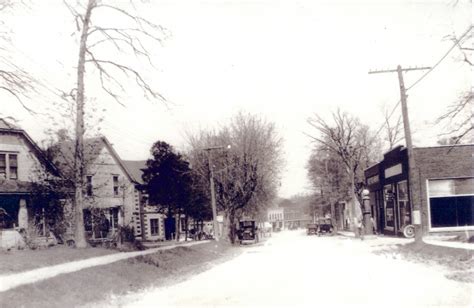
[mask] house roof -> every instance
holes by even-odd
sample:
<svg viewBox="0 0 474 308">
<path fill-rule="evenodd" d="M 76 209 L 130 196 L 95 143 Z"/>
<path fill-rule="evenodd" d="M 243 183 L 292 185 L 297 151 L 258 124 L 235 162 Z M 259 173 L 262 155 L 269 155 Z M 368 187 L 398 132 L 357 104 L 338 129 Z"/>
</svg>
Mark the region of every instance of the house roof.
<svg viewBox="0 0 474 308">
<path fill-rule="evenodd" d="M 131 160 L 124 160 L 123 162 L 129 171 L 134 181 L 140 184 L 144 184 L 144 182 L 142 178 L 144 168 L 145 170 L 146 168 L 146 160 L 139 160 L 135 161 Z"/>
<path fill-rule="evenodd" d="M 61 174 L 59 170 L 47 157 L 44 152 L 33 140 L 24 130 L 10 123 L 3 118 L 0 118 L 0 133 L 11 134 L 15 134 L 23 137 L 27 142 L 32 147 L 35 152 L 36 156 L 46 167 L 49 172 L 56 176 L 60 176 Z"/>
<path fill-rule="evenodd" d="M 105 136 L 99 136 L 101 137 L 85 138 L 84 141 L 84 157 L 86 162 L 94 162 L 105 147 L 124 172 L 127 177 L 132 181 L 136 182 L 136 181 L 111 144 Z M 74 141 L 69 140 L 67 141 L 62 141 L 57 143 L 50 148 L 51 151 L 54 151 L 55 161 L 60 167 L 63 170 L 68 169 L 72 171 L 74 159 L 75 145 Z"/>
<path fill-rule="evenodd" d="M 53 153 L 55 158 L 56 162 L 61 165 L 61 168 L 64 168 L 64 164 L 73 165 L 75 148 L 75 142 L 72 140 L 64 140 L 66 141 L 61 141 L 53 145 L 49 150 L 58 153 Z M 93 138 L 84 138 L 84 159 L 87 161 L 94 161 L 98 157 L 105 145 L 100 136 Z"/>
</svg>

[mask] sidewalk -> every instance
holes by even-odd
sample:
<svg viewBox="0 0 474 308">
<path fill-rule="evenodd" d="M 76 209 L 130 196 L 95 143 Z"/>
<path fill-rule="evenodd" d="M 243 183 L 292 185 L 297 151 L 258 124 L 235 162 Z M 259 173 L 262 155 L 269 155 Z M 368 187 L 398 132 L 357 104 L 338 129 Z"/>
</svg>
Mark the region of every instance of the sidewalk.
<svg viewBox="0 0 474 308">
<path fill-rule="evenodd" d="M 461 242 L 432 239 L 428 237 L 423 237 L 423 242 L 430 245 L 446 247 L 462 249 L 470 250 L 474 250 L 474 244 Z M 355 233 L 350 231 L 338 231 L 337 234 L 342 235 L 340 236 L 355 238 Z M 382 238 L 385 236 L 381 235 L 375 235 L 376 238 Z M 402 239 L 406 238 L 400 237 L 398 238 Z M 411 239 L 407 239 L 405 240 L 409 240 Z M 396 238 L 398 237 L 393 237 Z"/>
<path fill-rule="evenodd" d="M 15 288 L 19 286 L 36 282 L 57 276 L 61 274 L 65 274 L 96 266 L 104 265 L 119 261 L 144 255 L 152 254 L 160 251 L 169 250 L 178 247 L 187 247 L 210 242 L 211 241 L 200 241 L 198 242 L 193 242 L 170 245 L 155 248 L 142 251 L 129 252 L 125 252 L 108 255 L 97 257 L 50 266 L 13 274 L 0 276 L 0 292 L 2 292 Z"/>
</svg>

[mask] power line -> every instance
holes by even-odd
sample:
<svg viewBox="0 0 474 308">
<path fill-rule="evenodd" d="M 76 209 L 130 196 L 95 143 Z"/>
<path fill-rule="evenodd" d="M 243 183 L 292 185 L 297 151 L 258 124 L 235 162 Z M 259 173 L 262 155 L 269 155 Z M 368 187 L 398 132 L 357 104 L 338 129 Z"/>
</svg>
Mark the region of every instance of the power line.
<svg viewBox="0 0 474 308">
<path fill-rule="evenodd" d="M 440 64 L 445 60 L 445 59 L 455 48 L 469 33 L 472 30 L 473 26 L 470 26 L 459 39 L 456 39 L 456 41 L 434 65 L 430 68 L 417 80 L 411 85 L 410 86 L 406 88 L 406 92 L 414 87 L 420 82 Z M 387 122 L 391 117 L 396 109 L 400 104 L 401 100 L 398 100 L 397 104 L 395 105 L 387 119 Z M 377 137 L 383 128 L 383 127 L 388 124 L 384 122 L 379 128 L 375 134 L 373 138 L 374 139 Z M 371 73 L 377 73 L 380 71 L 374 71 Z"/>
<path fill-rule="evenodd" d="M 430 73 L 440 64 L 441 64 L 454 48 L 458 46 L 458 45 L 472 29 L 473 27 L 474 26 L 470 26 L 467 30 L 459 39 L 455 39 L 455 42 L 440 59 L 441 60 L 437 61 L 435 65 L 434 65 L 416 81 L 405 90 L 407 91 L 411 89 L 421 81 Z"/>
<path fill-rule="evenodd" d="M 391 116 L 392 116 L 399 105 L 400 105 L 401 101 L 402 100 L 399 100 L 396 105 L 395 105 L 387 118 L 387 122 L 390 120 Z M 388 123 L 384 122 L 379 128 L 375 134 L 372 140 L 374 140 L 378 135 L 381 131 L 385 125 L 388 125 Z"/>
</svg>

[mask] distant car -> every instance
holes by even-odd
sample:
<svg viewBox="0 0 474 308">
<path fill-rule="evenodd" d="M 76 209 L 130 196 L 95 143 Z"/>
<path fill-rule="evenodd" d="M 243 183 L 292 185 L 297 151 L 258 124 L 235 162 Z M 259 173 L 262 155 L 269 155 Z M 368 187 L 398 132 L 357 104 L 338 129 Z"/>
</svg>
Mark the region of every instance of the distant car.
<svg viewBox="0 0 474 308">
<path fill-rule="evenodd" d="M 240 221 L 239 224 L 239 228 L 238 237 L 241 244 L 253 244 L 258 242 L 258 238 L 256 222 L 252 220 L 246 220 L 244 221 Z"/>
<path fill-rule="evenodd" d="M 325 234 L 332 234 L 334 229 L 333 225 L 332 224 L 331 219 L 325 218 L 321 218 L 317 220 L 318 230 L 318 235 Z"/>
<path fill-rule="evenodd" d="M 317 235 L 318 233 L 318 225 L 314 223 L 310 223 L 308 224 L 307 225 L 307 235 Z"/>
</svg>

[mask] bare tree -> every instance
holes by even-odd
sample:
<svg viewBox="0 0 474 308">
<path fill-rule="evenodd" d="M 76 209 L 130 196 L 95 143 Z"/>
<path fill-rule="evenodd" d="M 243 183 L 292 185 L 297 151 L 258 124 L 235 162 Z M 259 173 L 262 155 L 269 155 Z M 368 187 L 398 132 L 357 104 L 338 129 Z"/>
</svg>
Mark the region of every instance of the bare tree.
<svg viewBox="0 0 474 308">
<path fill-rule="evenodd" d="M 120 3 L 97 0 L 89 0 L 82 4 L 77 2 L 73 4 L 65 0 L 65 4 L 75 18 L 77 30 L 80 34 L 79 41 L 79 49 L 77 71 L 77 87 L 74 94 L 76 105 L 75 145 L 74 168 L 75 197 L 76 227 L 75 233 L 76 239 L 76 246 L 80 248 L 86 246 L 84 232 L 83 209 L 83 200 L 85 168 L 84 153 L 84 136 L 85 130 L 84 123 L 85 83 L 86 65 L 90 63 L 97 73 L 102 89 L 118 103 L 124 105 L 119 94 L 125 92 L 122 78 L 131 78 L 142 91 L 144 97 L 151 100 L 165 101 L 164 97 L 156 91 L 153 87 L 139 71 L 125 61 L 120 63 L 116 56 L 110 59 L 110 54 L 103 55 L 100 51 L 100 47 L 113 47 L 120 53 L 131 51 L 137 57 L 146 59 L 151 65 L 150 53 L 147 48 L 147 41 L 161 42 L 161 36 L 164 32 L 163 28 L 133 13 L 133 4 L 131 9 L 119 7 Z M 109 18 L 114 17 L 121 19 L 120 25 L 124 24 L 129 26 L 118 26 L 102 25 L 105 21 L 103 13 L 107 13 Z"/>
<path fill-rule="evenodd" d="M 313 207 L 322 208 L 327 205 L 329 205 L 332 220 L 336 220 L 335 209 L 335 204 L 341 201 L 346 201 L 350 196 L 347 188 L 350 186 L 350 182 L 349 175 L 339 156 L 333 154 L 323 145 L 318 144 L 313 149 L 307 165 L 307 172 L 314 191 L 313 198 Z M 332 224 L 337 227 L 337 222 Z"/>
<path fill-rule="evenodd" d="M 218 132 L 201 132 L 198 136 L 190 137 L 191 150 L 189 154 L 193 167 L 204 181 L 209 181 L 210 168 L 213 168 L 216 187 L 216 196 L 218 207 L 225 214 L 229 239 L 233 243 L 236 236 L 236 225 L 240 218 L 244 216 L 258 217 L 276 196 L 279 180 L 279 174 L 282 161 L 281 156 L 282 141 L 275 128 L 274 124 L 252 115 L 240 113 L 234 117 L 229 125 L 222 127 Z M 207 156 L 203 149 L 215 145 L 231 145 L 230 149 L 208 154 L 213 156 L 213 166 L 209 166 Z"/>
<path fill-rule="evenodd" d="M 36 114 L 36 112 L 29 107 L 25 102 L 24 99 L 28 97 L 28 93 L 34 90 L 34 87 L 37 82 L 34 78 L 18 65 L 15 62 L 8 54 L 12 47 L 8 26 L 0 17 L 0 91 L 3 91 L 14 97 L 15 100 L 26 110 L 31 114 Z M 0 16 L 3 14 L 11 14 L 15 5 L 22 4 L 21 2 L 16 2 L 8 0 L 0 0 Z"/>
<path fill-rule="evenodd" d="M 449 106 L 444 114 L 441 115 L 436 121 L 437 125 L 442 123 L 446 125 L 447 131 L 440 136 L 444 137 L 454 137 L 455 143 L 456 145 L 466 139 L 471 143 L 474 139 L 471 133 L 474 131 L 473 112 L 473 108 L 474 96 L 472 87 L 460 95 L 459 99 Z M 454 42 L 453 48 L 457 47 L 462 56 L 462 61 L 464 62 L 472 68 L 474 66 L 472 58 L 472 53 L 474 50 L 473 26 L 471 25 L 462 35 L 458 36 L 454 34 L 446 37 Z"/>
<path fill-rule="evenodd" d="M 385 139 L 387 141 L 389 150 L 393 149 L 397 144 L 404 140 L 402 116 L 400 114 L 396 121 L 390 121 L 391 115 L 392 115 L 387 106 L 383 107 L 384 126 L 386 134 Z"/>
<path fill-rule="evenodd" d="M 333 124 L 329 123 L 317 114 L 307 120 L 308 124 L 312 126 L 317 131 L 318 135 L 306 134 L 311 138 L 331 153 L 337 155 L 344 166 L 349 177 L 350 184 L 348 188 L 348 194 L 350 197 L 352 205 L 350 209 L 350 214 L 353 218 L 360 213 L 360 207 L 357 206 L 358 203 L 356 195 L 357 188 L 356 184 L 363 181 L 363 169 L 376 159 L 381 146 L 377 146 L 375 138 L 367 126 L 360 123 L 359 119 L 346 113 L 338 109 L 337 111 L 332 113 Z"/>
</svg>

